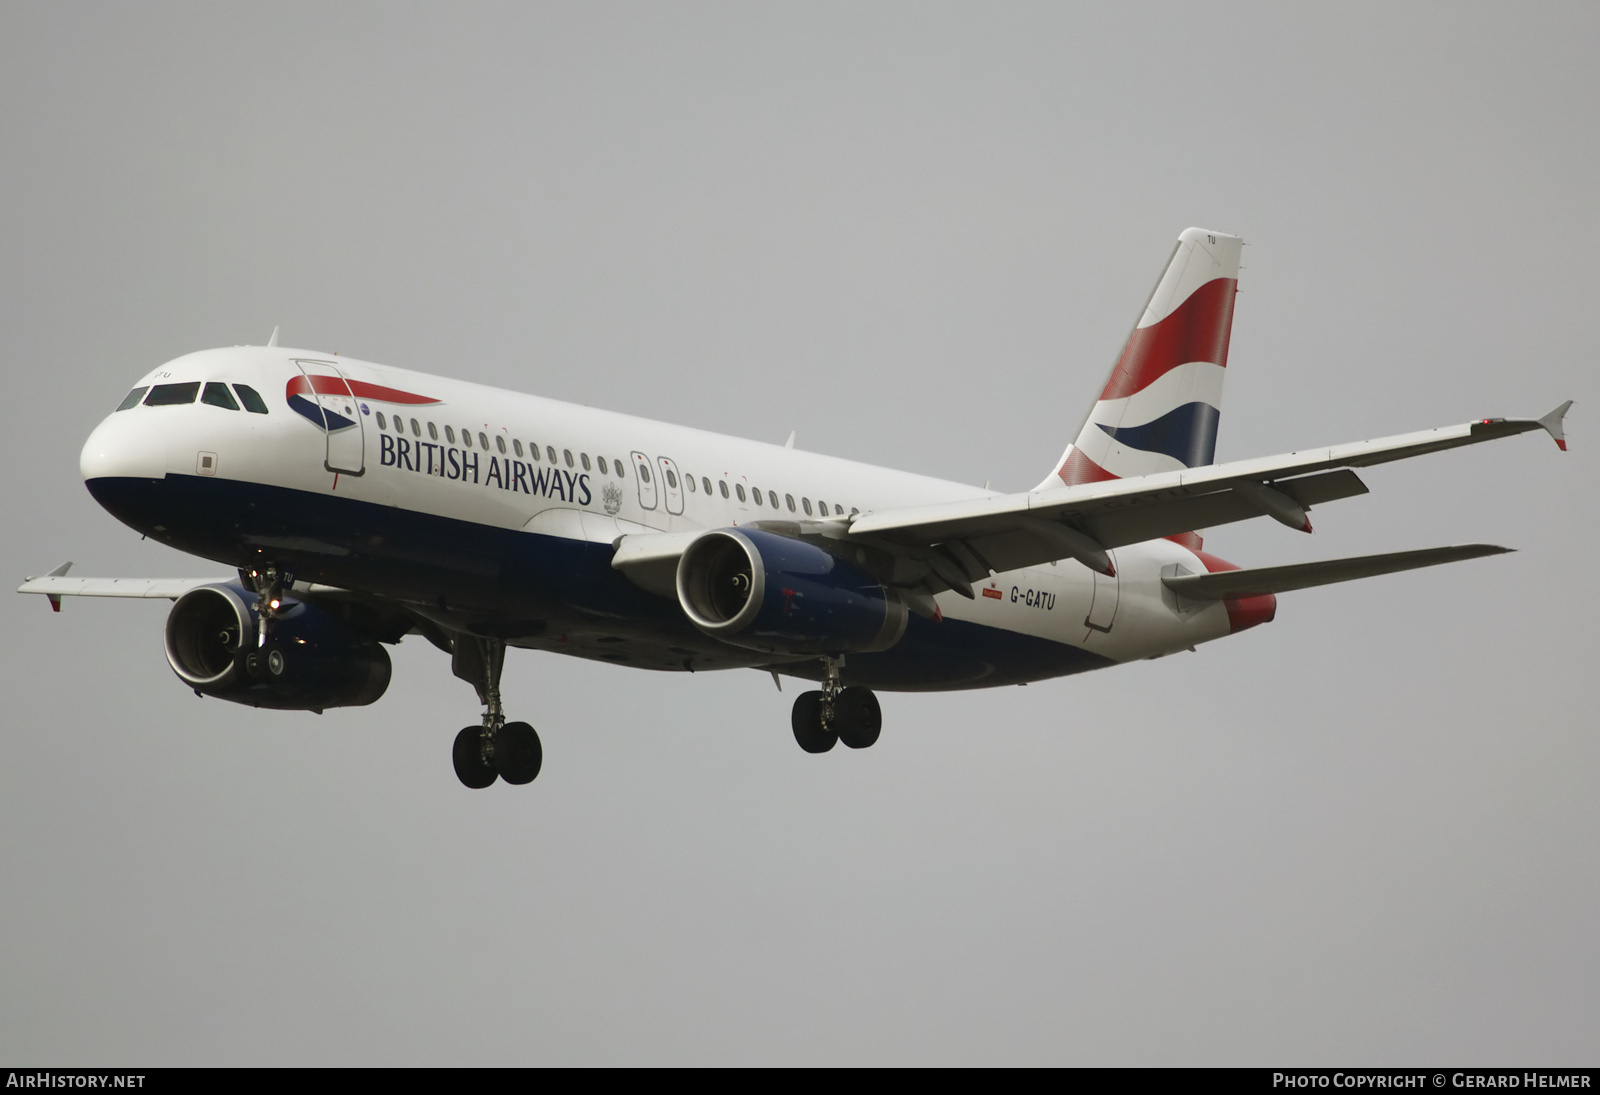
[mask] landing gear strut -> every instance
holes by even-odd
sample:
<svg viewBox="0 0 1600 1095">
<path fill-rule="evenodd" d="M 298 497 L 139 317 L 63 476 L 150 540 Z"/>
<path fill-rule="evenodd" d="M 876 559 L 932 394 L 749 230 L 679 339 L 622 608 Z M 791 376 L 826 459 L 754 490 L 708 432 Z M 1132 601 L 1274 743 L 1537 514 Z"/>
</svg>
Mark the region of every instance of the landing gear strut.
<svg viewBox="0 0 1600 1095">
<path fill-rule="evenodd" d="M 502 640 L 458 634 L 454 637 L 452 669 L 455 675 L 473 684 L 485 709 L 481 725 L 463 728 L 455 738 L 452 754 L 454 767 L 459 780 L 467 787 L 477 789 L 489 787 L 498 777 L 513 785 L 528 784 L 537 776 L 542 765 L 542 745 L 535 729 L 526 722 L 506 722 L 500 696 L 500 683 L 506 648 Z"/>
<path fill-rule="evenodd" d="M 266 646 L 271 623 L 277 618 L 282 605 L 284 591 L 293 585 L 294 573 L 274 563 L 239 572 L 243 583 L 257 594 L 256 602 L 258 629 L 256 647 L 260 649 Z"/>
<path fill-rule="evenodd" d="M 829 658 L 822 690 L 802 693 L 797 699 L 792 710 L 792 729 L 798 745 L 808 753 L 822 753 L 831 750 L 836 742 L 843 742 L 848 748 L 861 749 L 869 747 L 878 740 L 882 724 L 881 709 L 875 694 L 869 689 L 858 686 L 842 687 L 840 669 L 843 660 Z"/>
</svg>

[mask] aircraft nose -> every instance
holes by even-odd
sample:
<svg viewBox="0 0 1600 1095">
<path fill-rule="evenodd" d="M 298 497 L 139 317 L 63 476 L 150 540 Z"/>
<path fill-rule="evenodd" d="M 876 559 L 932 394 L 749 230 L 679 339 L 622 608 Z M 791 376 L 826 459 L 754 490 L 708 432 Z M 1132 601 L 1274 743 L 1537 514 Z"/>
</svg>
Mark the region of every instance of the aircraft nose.
<svg viewBox="0 0 1600 1095">
<path fill-rule="evenodd" d="M 134 478 L 159 479 L 167 473 L 167 456 L 165 438 L 158 429 L 153 429 L 146 416 L 139 413 L 143 408 L 136 407 L 128 411 L 114 413 L 101 422 L 89 436 L 80 454 L 80 473 L 87 484 L 102 479 Z"/>
</svg>

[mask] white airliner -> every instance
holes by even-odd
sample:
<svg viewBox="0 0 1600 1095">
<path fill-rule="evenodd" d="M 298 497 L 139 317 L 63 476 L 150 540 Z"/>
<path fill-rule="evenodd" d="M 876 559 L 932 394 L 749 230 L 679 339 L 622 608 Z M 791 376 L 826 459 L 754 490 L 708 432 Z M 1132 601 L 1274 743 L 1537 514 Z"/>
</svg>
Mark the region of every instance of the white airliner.
<svg viewBox="0 0 1600 1095">
<path fill-rule="evenodd" d="M 1095 405 L 1061 459 L 1034 489 L 1012 495 L 325 354 L 269 345 L 193 352 L 149 372 L 89 437 L 80 458 L 88 491 L 110 513 L 142 534 L 238 570 L 237 579 L 163 580 L 68 578 L 68 564 L 19 588 L 52 600 L 69 595 L 173 598 L 164 645 L 173 671 L 198 694 L 261 707 L 314 711 L 378 700 L 391 678 L 385 645 L 417 632 L 451 655 L 454 674 L 475 685 L 485 714 L 454 739 L 454 770 L 469 788 L 533 780 L 543 748 L 529 723 L 505 721 L 498 685 L 508 645 L 660 670 L 752 668 L 821 682 L 793 703 L 792 733 L 806 752 L 873 745 L 882 725 L 876 690 L 950 690 L 1020 684 L 1184 650 L 1274 619 L 1275 593 L 1507 551 L 1491 545 L 1468 545 L 1244 570 L 1204 552 L 1196 530 L 1263 515 L 1309 533 L 1312 506 L 1367 492 L 1353 469 L 1543 428 L 1564 449 L 1562 419 L 1571 401 L 1536 420 L 1489 418 L 1425 432 L 1217 465 L 1213 461 L 1241 247 L 1238 237 L 1193 228 L 1185 231 Z"/>
</svg>

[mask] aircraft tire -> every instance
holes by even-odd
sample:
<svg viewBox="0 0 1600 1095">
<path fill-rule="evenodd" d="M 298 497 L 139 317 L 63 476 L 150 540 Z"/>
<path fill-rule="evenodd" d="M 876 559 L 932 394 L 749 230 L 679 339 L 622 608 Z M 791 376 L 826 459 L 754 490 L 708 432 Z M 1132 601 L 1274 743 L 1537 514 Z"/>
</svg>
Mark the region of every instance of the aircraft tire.
<svg viewBox="0 0 1600 1095">
<path fill-rule="evenodd" d="M 536 778 L 542 766 L 542 745 L 536 731 L 530 724 L 523 722 L 508 722 L 496 734 L 495 765 L 501 778 L 508 784 L 524 785 Z"/>
<path fill-rule="evenodd" d="M 851 749 L 864 749 L 874 744 L 880 736 L 882 725 L 881 707 L 874 693 L 869 688 L 855 686 L 842 689 L 835 701 L 835 717 L 839 740 Z"/>
<path fill-rule="evenodd" d="M 823 693 L 819 691 L 808 691 L 797 697 L 792 712 L 791 724 L 796 741 L 804 751 L 815 754 L 829 751 L 838 740 L 838 735 L 824 728 L 822 724 L 822 707 Z"/>
<path fill-rule="evenodd" d="M 482 726 L 470 726 L 461 730 L 455 739 L 452 756 L 456 775 L 463 785 L 472 789 L 488 788 L 498 777 L 498 772 L 492 764 L 486 764 L 483 759 L 481 746 L 483 730 Z"/>
</svg>

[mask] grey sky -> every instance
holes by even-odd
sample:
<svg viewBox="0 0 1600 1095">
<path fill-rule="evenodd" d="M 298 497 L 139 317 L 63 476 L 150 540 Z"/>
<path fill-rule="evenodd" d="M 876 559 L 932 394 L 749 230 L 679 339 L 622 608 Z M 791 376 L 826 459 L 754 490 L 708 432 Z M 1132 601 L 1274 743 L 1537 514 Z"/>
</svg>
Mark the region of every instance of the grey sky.
<svg viewBox="0 0 1600 1095">
<path fill-rule="evenodd" d="M 56 618 L 36 598 L 0 597 L 7 720 L 0 738 L 0 1061 L 54 1063 L 1590 1063 L 1600 1047 L 1600 811 L 1593 692 L 1597 451 L 1593 370 L 1599 17 L 1595 5 L 795 5 L 7 5 L 0 7 L 0 323 L 5 349 L 3 575 L 16 582 L 71 557 L 86 575 L 219 572 L 142 541 L 96 508 L 76 474 L 81 441 L 141 372 L 189 350 L 263 340 L 281 322 L 286 342 L 773 441 L 1010 490 L 1033 485 L 1073 434 L 1180 230 L 1192 224 L 1243 234 L 1246 248 L 1218 453 L 1221 460 L 1548 408 L 1574 397 L 1567 456 L 1532 436 L 1367 472 L 1372 495 L 1319 509 L 1313 538 L 1262 521 L 1215 531 L 1206 547 L 1245 566 L 1484 540 L 1519 554 L 1282 597 L 1276 623 L 1189 654 L 1016 690 L 884 698 L 884 739 L 865 754 L 802 755 L 786 730 L 791 699 L 758 673 L 666 676 L 512 653 L 507 709 L 541 728 L 547 767 L 531 788 L 465 792 L 449 770 L 449 740 L 479 709 L 436 650 L 417 639 L 396 650 L 396 683 L 377 706 L 316 717 L 196 700 L 164 665 L 161 604 L 72 603 Z"/>
</svg>

